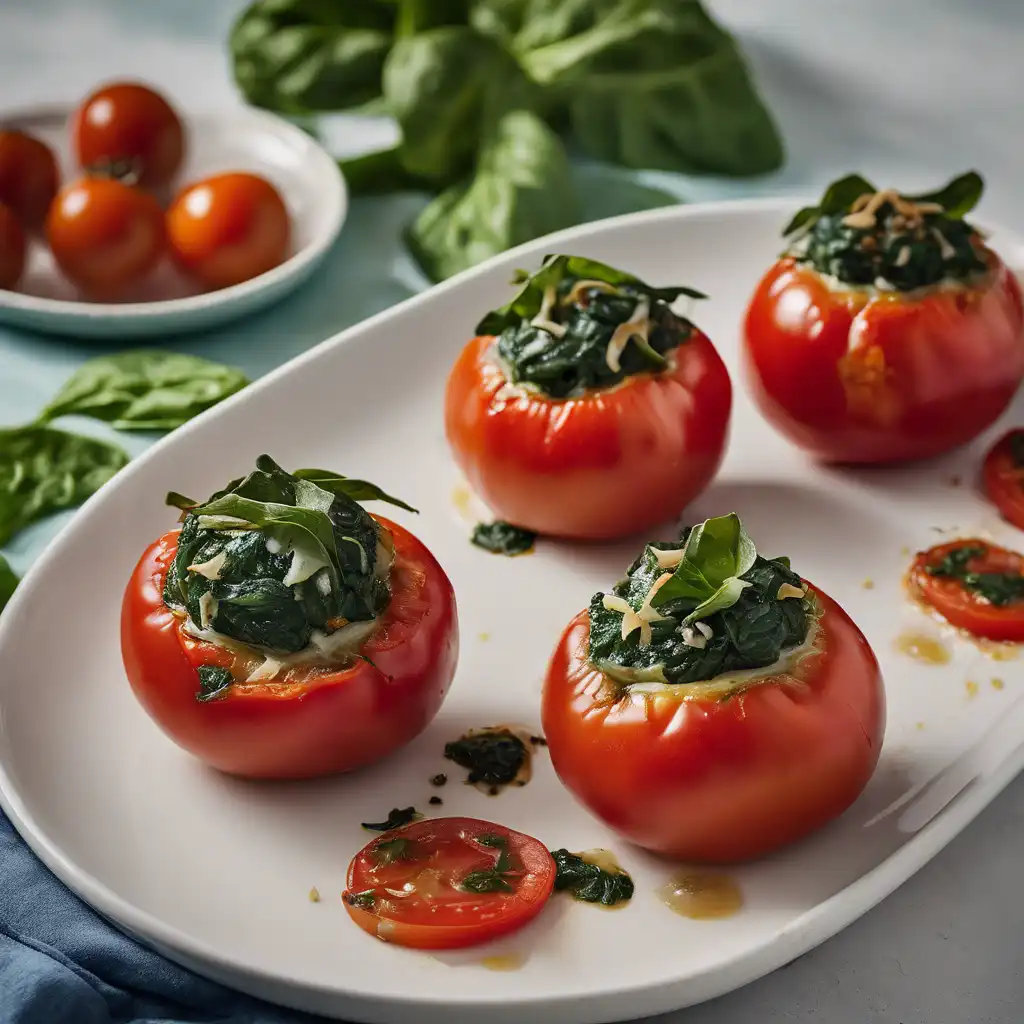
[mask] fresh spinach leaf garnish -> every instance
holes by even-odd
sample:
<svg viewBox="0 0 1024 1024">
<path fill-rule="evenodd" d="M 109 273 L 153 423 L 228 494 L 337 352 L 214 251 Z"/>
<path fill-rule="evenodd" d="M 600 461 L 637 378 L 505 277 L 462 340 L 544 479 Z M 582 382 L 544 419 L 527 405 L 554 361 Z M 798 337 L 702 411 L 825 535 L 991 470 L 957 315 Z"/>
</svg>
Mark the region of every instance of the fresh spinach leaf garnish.
<svg viewBox="0 0 1024 1024">
<path fill-rule="evenodd" d="M 39 422 L 46 423 L 61 416 L 80 415 L 110 422 L 116 430 L 167 431 L 175 428 L 243 388 L 249 383 L 248 378 L 236 369 L 192 355 L 143 348 L 90 360 L 79 368 L 42 412 Z"/>
<path fill-rule="evenodd" d="M 4 556 L 0 553 L 0 611 L 2 611 L 11 598 L 19 582 L 19 579 L 9 564 Z"/>
<path fill-rule="evenodd" d="M 565 398 L 583 393 L 586 389 L 612 387 L 631 374 L 661 371 L 669 365 L 668 354 L 690 338 L 694 325 L 672 311 L 668 305 L 682 294 L 698 299 L 703 294 L 687 287 L 654 288 L 632 275 L 587 258 L 553 254 L 535 274 L 520 273 L 521 291 L 506 306 L 488 313 L 476 327 L 479 335 L 496 335 L 495 353 L 511 383 L 530 385 L 552 398 Z"/>
<path fill-rule="evenodd" d="M 818 205 L 800 210 L 783 232 L 792 238 L 788 254 L 843 282 L 857 286 L 876 285 L 887 290 L 910 291 L 950 279 L 966 282 L 988 272 L 986 251 L 977 230 L 963 219 L 979 200 L 983 189 L 982 177 L 972 170 L 933 192 L 906 197 L 894 192 L 881 193 L 861 175 L 850 175 L 830 185 Z"/>
<path fill-rule="evenodd" d="M 305 649 L 318 635 L 326 636 L 349 623 L 372 621 L 389 603 L 390 537 L 357 501 L 377 499 L 399 502 L 371 484 L 316 469 L 290 475 L 265 454 L 257 460 L 255 472 L 233 481 L 202 504 L 177 493 L 168 494 L 168 503 L 184 511 L 177 552 L 164 584 L 164 600 L 169 606 L 185 610 L 194 627 L 209 629 L 249 645 L 290 654 Z"/>
<path fill-rule="evenodd" d="M 537 534 L 501 520 L 490 523 L 480 523 L 475 526 L 471 538 L 473 544 L 493 553 L 511 556 L 523 554 L 533 550 Z"/>
<path fill-rule="evenodd" d="M 208 702 L 225 696 L 227 691 L 234 682 L 232 674 L 227 668 L 221 666 L 203 665 L 197 669 L 200 686 L 195 698 L 202 702 Z"/>
<path fill-rule="evenodd" d="M 498 787 L 507 785 L 517 780 L 528 761 L 529 751 L 521 739 L 508 729 L 471 731 L 459 739 L 445 744 L 445 757 L 468 770 L 467 783 Z"/>
<path fill-rule="evenodd" d="M 412 860 L 413 844 L 411 840 L 401 837 L 395 837 L 390 839 L 383 839 L 374 844 L 370 852 L 375 862 L 379 866 L 391 865 L 399 861 Z"/>
<path fill-rule="evenodd" d="M 551 851 L 556 865 L 555 891 L 568 891 L 577 900 L 611 906 L 630 900 L 634 893 L 634 884 L 630 875 L 623 871 L 610 872 L 565 849 Z"/>
<path fill-rule="evenodd" d="M 405 826 L 424 817 L 413 806 L 400 809 L 394 807 L 389 813 L 385 821 L 376 823 L 361 822 L 361 827 L 369 831 L 388 832 Z"/>
<path fill-rule="evenodd" d="M 337 496 L 358 502 L 377 500 L 386 502 L 413 513 L 419 511 L 400 499 L 389 494 L 374 484 L 367 481 L 346 477 L 328 470 L 308 468 L 295 470 L 293 475 L 298 479 L 306 480 Z"/>
<path fill-rule="evenodd" d="M 989 549 L 982 545 L 971 545 L 953 549 L 937 562 L 926 566 L 926 572 L 935 577 L 955 580 L 967 589 L 977 594 L 996 607 L 1003 607 L 1018 601 L 1024 601 L 1024 575 L 993 572 L 979 572 L 970 570 L 970 563 L 987 555 Z"/>
<path fill-rule="evenodd" d="M 129 457 L 120 447 L 98 439 L 70 433 L 42 424 L 0 429 L 0 545 L 4 544 L 20 530 L 48 514 L 77 506 L 88 498 L 127 464 Z"/>
<path fill-rule="evenodd" d="M 769 559 L 759 556 L 734 513 L 683 530 L 678 542 L 650 542 L 610 593 L 597 593 L 590 602 L 590 662 L 621 685 L 648 682 L 680 684 L 709 681 L 722 674 L 767 667 L 777 662 L 784 652 L 805 643 L 815 610 L 800 577 L 792 571 L 786 558 Z"/>
<path fill-rule="evenodd" d="M 512 891 L 513 887 L 509 880 L 510 874 L 516 869 L 505 838 L 489 832 L 476 837 L 476 843 L 500 851 L 499 855 L 493 866 L 466 874 L 461 883 L 461 888 L 466 891 L 477 893 Z"/>
<path fill-rule="evenodd" d="M 343 898 L 346 903 L 354 907 L 361 909 L 368 910 L 372 909 L 376 902 L 377 897 L 376 893 L 372 888 L 358 893 L 351 893 L 347 892 L 343 894 Z"/>
</svg>

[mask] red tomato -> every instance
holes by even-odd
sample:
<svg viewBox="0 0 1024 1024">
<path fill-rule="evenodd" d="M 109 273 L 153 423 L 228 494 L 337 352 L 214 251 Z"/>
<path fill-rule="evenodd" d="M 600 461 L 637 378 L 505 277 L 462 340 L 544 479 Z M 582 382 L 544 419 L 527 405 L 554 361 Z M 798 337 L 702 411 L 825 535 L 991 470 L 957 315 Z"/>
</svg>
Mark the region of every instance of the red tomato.
<svg viewBox="0 0 1024 1024">
<path fill-rule="evenodd" d="M 631 375 L 614 388 L 588 391 L 579 398 L 555 399 L 520 390 L 508 394 L 506 377 L 489 355 L 494 337 L 477 337 L 464 348 L 448 378 L 445 412 L 447 437 L 457 462 L 473 488 L 500 518 L 540 533 L 582 539 L 608 539 L 624 536 L 672 519 L 710 483 L 720 464 L 726 443 L 731 406 L 731 384 L 724 364 L 709 340 L 697 331 L 672 354 L 673 366 L 662 373 Z"/>
<path fill-rule="evenodd" d="M 19 131 L 0 130 L 0 203 L 7 205 L 26 227 L 32 230 L 41 230 L 50 206 L 58 190 L 60 178 L 56 160 L 50 148 L 40 140 Z"/>
<path fill-rule="evenodd" d="M 145 709 L 172 740 L 205 762 L 227 773 L 258 778 L 303 778 L 350 770 L 383 758 L 415 737 L 434 718 L 452 681 L 458 653 L 458 630 L 454 592 L 444 571 L 422 543 L 396 523 L 377 517 L 394 538 L 393 596 L 376 630 L 359 649 L 364 659 L 335 671 L 293 669 L 283 681 L 234 685 L 224 697 L 204 703 L 197 700 L 197 667 L 206 663 L 231 667 L 234 657 L 224 649 L 195 639 L 181 630 L 182 621 L 168 610 L 161 597 L 166 571 L 176 552 L 178 530 L 171 531 L 146 549 L 133 574 L 123 600 L 121 623 L 122 651 L 129 683 Z"/>
<path fill-rule="evenodd" d="M 588 663 L 589 619 L 584 611 L 569 623 L 550 663 L 543 696 L 542 721 L 552 761 L 561 780 L 600 820 L 639 846 L 677 859 L 719 863 L 747 861 L 801 838 L 842 813 L 865 788 L 879 757 L 885 721 L 884 691 L 878 664 L 864 636 L 840 606 L 820 591 L 815 591 L 823 610 L 816 647 L 787 673 L 771 676 L 733 692 L 727 699 L 685 686 L 647 693 L 621 688 Z"/>
<path fill-rule="evenodd" d="M 1005 642 L 1024 642 L 1024 595 L 1003 605 L 994 604 L 958 579 L 933 575 L 927 571 L 928 567 L 937 565 L 952 552 L 966 548 L 977 548 L 980 554 L 967 562 L 967 569 L 972 573 L 993 573 L 1024 577 L 1024 556 L 1014 551 L 993 545 L 981 539 L 970 538 L 939 545 L 917 554 L 908 576 L 908 584 L 913 595 L 933 608 L 951 624 L 981 638 Z"/>
<path fill-rule="evenodd" d="M 1024 429 L 1015 428 L 1002 437 L 989 451 L 983 464 L 982 481 L 986 495 L 997 507 L 1004 518 L 1020 529 L 1024 529 L 1024 464 L 1014 457 L 1014 445 L 1024 452 Z"/>
<path fill-rule="evenodd" d="M 112 179 L 86 178 L 66 187 L 59 193 L 50 210 L 46 225 L 47 238 L 54 257 L 63 272 L 74 282 L 87 290 L 100 295 L 112 295 L 139 281 L 156 267 L 164 251 L 165 237 L 163 212 L 155 199 L 147 193 Z"/>
<path fill-rule="evenodd" d="M 466 947 L 492 940 L 522 927 L 543 909 L 552 891 L 557 868 L 550 853 L 539 840 L 499 825 L 471 818 L 428 819 L 381 835 L 366 846 L 351 862 L 343 901 L 353 921 L 377 939 L 419 949 L 446 949 Z M 469 891 L 475 872 L 484 881 L 478 888 L 493 887 L 493 891 Z"/>
<path fill-rule="evenodd" d="M 144 85 L 136 83 L 115 83 L 103 87 L 89 96 L 73 115 L 71 126 L 72 147 L 80 167 L 87 170 L 128 169 L 138 175 L 137 183 L 147 188 L 163 185 L 170 181 L 181 165 L 184 151 L 184 137 L 181 121 L 173 109 L 161 95 Z"/>
<path fill-rule="evenodd" d="M 167 214 L 168 233 L 173 258 L 182 270 L 208 287 L 222 288 L 248 280 L 270 270 L 284 261 L 289 247 L 290 227 L 288 212 L 279 193 L 267 180 L 254 174 L 230 173 L 212 177 L 188 186 L 177 196 Z"/>
<path fill-rule="evenodd" d="M 978 288 L 932 290 L 921 297 L 886 292 L 873 296 L 853 290 L 831 290 L 818 271 L 784 257 L 769 270 L 755 291 L 745 320 L 745 355 L 754 396 L 766 418 L 789 439 L 823 461 L 874 463 L 930 457 L 964 444 L 986 429 L 1004 411 L 1024 376 L 1024 313 L 1020 285 L 994 253 L 989 282 Z"/>
<path fill-rule="evenodd" d="M 0 203 L 0 289 L 11 289 L 15 287 L 20 278 L 24 268 L 26 252 L 26 239 L 21 223 L 9 207 Z"/>
</svg>

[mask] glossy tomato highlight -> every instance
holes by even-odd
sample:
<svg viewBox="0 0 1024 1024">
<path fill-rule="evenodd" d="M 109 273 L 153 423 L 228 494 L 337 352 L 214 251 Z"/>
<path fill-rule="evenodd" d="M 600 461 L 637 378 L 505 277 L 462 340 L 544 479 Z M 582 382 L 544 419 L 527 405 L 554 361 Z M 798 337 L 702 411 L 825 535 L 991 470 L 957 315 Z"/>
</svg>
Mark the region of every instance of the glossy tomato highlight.
<svg viewBox="0 0 1024 1024">
<path fill-rule="evenodd" d="M 446 434 L 456 460 L 474 490 L 501 519 L 543 534 L 583 539 L 608 539 L 627 535 L 673 518 L 711 482 L 723 458 L 731 408 L 731 385 L 725 365 L 707 337 L 694 327 L 689 338 L 672 351 L 669 370 L 631 375 L 612 388 L 587 390 L 582 396 L 557 400 L 536 392 L 511 387 L 491 353 L 494 337 L 478 336 L 465 347 L 449 375 L 445 403 Z"/>
<path fill-rule="evenodd" d="M 424 545 L 408 531 L 383 517 L 374 517 L 394 537 L 395 557 L 391 572 L 392 598 L 373 633 L 360 648 L 361 658 L 336 671 L 316 670 L 287 680 L 233 685 L 225 696 L 205 702 L 197 700 L 199 665 L 231 666 L 234 657 L 223 648 L 194 638 L 181 629 L 183 621 L 165 605 L 162 596 L 165 577 L 176 552 L 178 530 L 171 531 L 152 544 L 139 561 L 124 595 L 121 619 L 122 651 L 128 680 L 144 708 L 171 739 L 204 762 L 227 773 L 256 778 L 303 778 L 351 770 L 381 759 L 413 739 L 433 719 L 450 686 L 458 656 L 458 630 L 455 599 L 448 577 Z"/>
<path fill-rule="evenodd" d="M 865 788 L 879 757 L 885 724 L 884 693 L 878 662 L 861 632 L 837 602 L 815 589 L 821 612 L 815 644 L 788 672 L 748 682 L 724 698 L 720 690 L 710 695 L 697 684 L 640 689 L 618 685 L 589 663 L 589 620 L 585 611 L 569 623 L 550 662 L 543 695 L 542 721 L 553 764 L 562 782 L 605 824 L 639 846 L 671 858 L 710 863 L 740 862 L 759 857 L 807 835 L 842 813 Z"/>
</svg>

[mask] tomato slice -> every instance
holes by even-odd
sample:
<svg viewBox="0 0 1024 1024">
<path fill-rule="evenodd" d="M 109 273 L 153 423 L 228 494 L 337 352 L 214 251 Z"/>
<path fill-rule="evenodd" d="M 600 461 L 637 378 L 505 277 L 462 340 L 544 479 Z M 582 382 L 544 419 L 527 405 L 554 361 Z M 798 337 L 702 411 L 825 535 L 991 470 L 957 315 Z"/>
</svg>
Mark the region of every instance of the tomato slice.
<svg viewBox="0 0 1024 1024">
<path fill-rule="evenodd" d="M 360 851 L 351 862 L 343 900 L 350 917 L 365 931 L 384 941 L 420 949 L 447 949 L 467 947 L 492 940 L 522 927 L 542 910 L 552 891 L 556 872 L 554 860 L 544 845 L 536 839 L 494 823 L 471 818 L 453 817 L 424 820 L 380 835 Z"/>
<path fill-rule="evenodd" d="M 936 546 L 918 554 L 910 569 L 908 582 L 913 595 L 931 606 L 953 625 L 981 638 L 1007 642 L 1024 642 L 1024 555 L 977 538 L 967 538 Z M 983 585 L 989 575 L 1007 578 L 1006 585 L 997 589 L 986 589 Z M 940 571 L 957 565 L 959 576 Z"/>
<path fill-rule="evenodd" d="M 982 482 L 985 494 L 1005 519 L 1020 529 L 1024 529 L 1024 458 L 1019 457 L 1017 453 L 1024 455 L 1024 428 L 1013 428 L 990 449 L 983 463 Z"/>
</svg>

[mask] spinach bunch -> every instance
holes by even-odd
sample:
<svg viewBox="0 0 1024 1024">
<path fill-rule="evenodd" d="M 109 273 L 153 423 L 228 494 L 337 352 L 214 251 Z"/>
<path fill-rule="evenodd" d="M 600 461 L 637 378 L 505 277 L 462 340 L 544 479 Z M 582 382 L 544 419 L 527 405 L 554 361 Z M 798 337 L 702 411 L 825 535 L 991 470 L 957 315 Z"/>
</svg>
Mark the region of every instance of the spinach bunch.
<svg viewBox="0 0 1024 1024">
<path fill-rule="evenodd" d="M 393 500 L 373 485 L 320 470 L 299 470 L 295 475 L 283 471 L 269 456 L 261 455 L 252 474 L 231 482 L 202 504 L 172 493 L 167 501 L 185 512 L 175 558 L 165 579 L 164 600 L 168 606 L 185 610 L 194 625 L 267 650 L 292 654 L 308 646 L 316 629 L 327 635 L 347 623 L 374 619 L 389 603 L 389 537 L 353 497 Z"/>
<path fill-rule="evenodd" d="M 720 674 L 767 667 L 778 661 L 784 651 L 805 643 L 814 609 L 801 580 L 785 558 L 768 559 L 758 555 L 736 514 L 730 514 L 683 530 L 679 541 L 649 543 L 609 594 L 596 593 L 590 602 L 590 660 L 595 666 L 620 683 L 665 682 L 676 684 L 710 681 Z M 667 566 L 664 551 L 680 556 L 673 568 Z M 649 599 L 653 585 L 669 571 L 671 575 Z"/>
<path fill-rule="evenodd" d="M 496 352 L 511 383 L 532 385 L 552 398 L 567 398 L 590 388 L 611 387 L 631 374 L 660 371 L 668 366 L 667 354 L 690 338 L 693 324 L 673 312 L 668 305 L 681 295 L 700 298 L 703 294 L 687 287 L 656 288 L 627 273 L 581 256 L 547 256 L 540 270 L 532 274 L 520 272 L 521 290 L 509 304 L 486 315 L 477 326 L 478 335 L 497 334 Z"/>
<path fill-rule="evenodd" d="M 402 132 L 399 146 L 343 163 L 354 193 L 422 187 L 442 194 L 408 232 L 412 251 L 430 277 L 440 279 L 508 247 L 576 222 L 583 206 L 571 177 L 562 137 L 572 138 L 587 155 L 628 167 L 736 175 L 758 174 L 779 167 L 783 155 L 778 133 L 756 91 L 736 42 L 693 0 L 258 0 L 244 11 L 231 31 L 230 46 L 236 80 L 249 102 L 292 115 L 367 107 L 393 114 Z"/>
</svg>

